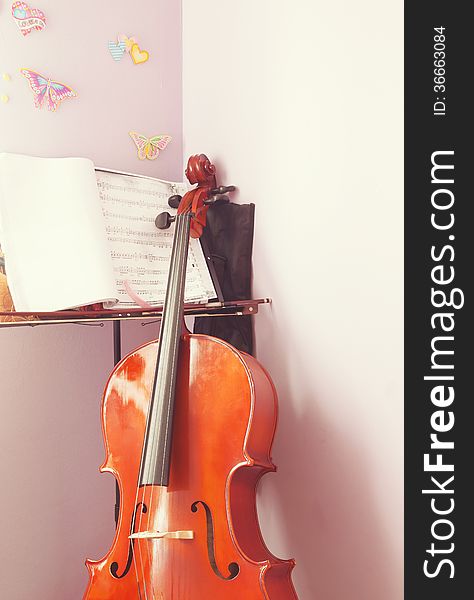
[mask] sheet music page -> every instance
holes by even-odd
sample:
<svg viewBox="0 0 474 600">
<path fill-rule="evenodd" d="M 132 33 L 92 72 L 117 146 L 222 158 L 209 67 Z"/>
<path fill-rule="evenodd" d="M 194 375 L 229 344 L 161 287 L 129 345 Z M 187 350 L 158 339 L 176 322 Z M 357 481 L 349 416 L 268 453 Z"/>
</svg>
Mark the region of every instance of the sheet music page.
<svg viewBox="0 0 474 600">
<path fill-rule="evenodd" d="M 176 193 L 182 195 L 188 190 L 184 184 L 163 181 L 151 178 L 108 172 L 97 170 L 96 175 L 103 216 L 106 235 L 109 244 L 118 301 L 115 306 L 126 308 L 136 306 L 124 287 L 125 280 L 134 292 L 148 303 L 155 305 L 163 305 L 168 276 L 174 228 L 173 223 L 168 230 L 158 230 L 154 224 L 156 216 L 161 212 L 176 214 L 176 209 L 171 209 L 168 204 L 168 198 Z M 188 257 L 185 293 L 185 302 L 205 302 L 217 296 L 199 240 L 191 239 Z"/>
<path fill-rule="evenodd" d="M 111 260 L 103 230 L 103 222 L 97 189 L 93 162 L 83 158 L 41 158 L 4 153 L 0 157 L 0 238 L 5 259 L 9 288 L 17 311 L 54 311 L 101 302 L 112 302 L 117 294 L 113 277 Z"/>
</svg>

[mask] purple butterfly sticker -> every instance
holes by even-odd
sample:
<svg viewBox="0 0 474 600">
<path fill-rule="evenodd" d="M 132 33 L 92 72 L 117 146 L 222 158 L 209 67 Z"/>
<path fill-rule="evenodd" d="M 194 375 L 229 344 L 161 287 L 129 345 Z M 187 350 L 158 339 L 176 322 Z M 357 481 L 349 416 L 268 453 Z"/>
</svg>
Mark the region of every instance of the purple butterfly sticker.
<svg viewBox="0 0 474 600">
<path fill-rule="evenodd" d="M 20 69 L 21 74 L 25 76 L 34 95 L 35 108 L 41 108 L 46 98 L 48 110 L 55 111 L 64 99 L 77 96 L 76 92 L 64 84 L 55 81 L 34 71 L 27 69 Z"/>
</svg>

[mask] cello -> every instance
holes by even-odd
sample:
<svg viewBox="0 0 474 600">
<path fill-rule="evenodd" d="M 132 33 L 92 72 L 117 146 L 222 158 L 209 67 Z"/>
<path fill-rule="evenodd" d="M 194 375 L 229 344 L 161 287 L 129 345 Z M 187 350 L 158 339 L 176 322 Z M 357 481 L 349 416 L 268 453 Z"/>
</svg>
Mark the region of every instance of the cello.
<svg viewBox="0 0 474 600">
<path fill-rule="evenodd" d="M 277 396 L 270 377 L 256 359 L 237 350 L 222 340 L 205 335 L 190 334 L 183 326 L 185 276 L 189 236 L 199 237 L 205 225 L 208 206 L 217 196 L 215 168 L 202 153 L 189 158 L 186 173 L 189 182 L 198 186 L 181 198 L 175 219 L 166 213 L 157 217 L 156 225 L 163 229 L 176 220 L 168 281 L 159 340 L 145 344 L 132 352 L 117 364 L 109 379 L 103 396 L 102 421 L 106 458 L 99 471 L 114 474 L 119 487 L 121 500 L 116 532 L 110 550 L 102 560 L 86 562 L 90 577 L 84 600 L 298 600 L 290 577 L 295 561 L 276 558 L 266 547 L 259 527 L 256 506 L 256 487 L 263 474 L 275 470 L 270 454 L 277 418 Z"/>
</svg>

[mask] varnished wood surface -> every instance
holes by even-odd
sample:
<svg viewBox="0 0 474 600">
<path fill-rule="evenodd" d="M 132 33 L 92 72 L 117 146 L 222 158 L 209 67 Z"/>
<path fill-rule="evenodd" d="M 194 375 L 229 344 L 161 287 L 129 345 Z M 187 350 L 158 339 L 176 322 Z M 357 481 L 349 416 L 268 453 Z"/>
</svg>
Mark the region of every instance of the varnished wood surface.
<svg viewBox="0 0 474 600">
<path fill-rule="evenodd" d="M 135 541 L 133 562 L 126 576 L 117 580 L 111 573 L 111 564 L 118 563 L 117 574 L 123 573 L 128 557 L 130 528 L 137 501 L 137 479 L 156 357 L 156 343 L 150 343 L 136 350 L 117 365 L 106 387 L 103 406 L 103 428 L 107 457 L 100 471 L 112 471 L 119 483 L 122 501 L 117 531 L 110 550 L 101 561 L 87 561 L 91 579 L 83 600 L 293 600 L 297 598 L 291 580 L 292 560 L 281 560 L 272 555 L 265 545 L 258 524 L 255 500 L 256 485 L 262 475 L 275 469 L 271 461 L 270 450 L 276 423 L 276 395 L 269 377 L 254 358 L 239 353 L 226 343 L 211 337 L 186 334 L 181 341 L 171 464 L 170 483 L 167 488 L 148 486 L 141 488 L 138 500 L 148 507 L 147 513 L 137 518 L 135 531 L 166 531 L 189 530 L 194 532 L 194 540 L 160 539 Z M 215 574 L 209 559 L 208 542 L 209 533 L 204 502 L 212 513 L 216 567 L 223 577 L 229 577 L 228 565 L 236 562 L 240 570 L 234 579 L 228 581 Z"/>
</svg>

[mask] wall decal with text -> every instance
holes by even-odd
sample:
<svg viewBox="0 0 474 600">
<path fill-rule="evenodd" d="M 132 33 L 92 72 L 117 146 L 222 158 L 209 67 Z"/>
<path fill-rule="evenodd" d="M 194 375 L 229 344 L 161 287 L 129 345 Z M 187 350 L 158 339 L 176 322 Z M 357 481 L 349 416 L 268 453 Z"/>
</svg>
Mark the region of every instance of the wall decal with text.
<svg viewBox="0 0 474 600">
<path fill-rule="evenodd" d="M 12 4 L 12 15 L 23 36 L 26 36 L 34 30 L 40 31 L 46 27 L 46 18 L 44 14 L 40 9 L 32 8 L 25 2 L 21 1 L 17 1 Z"/>
</svg>

